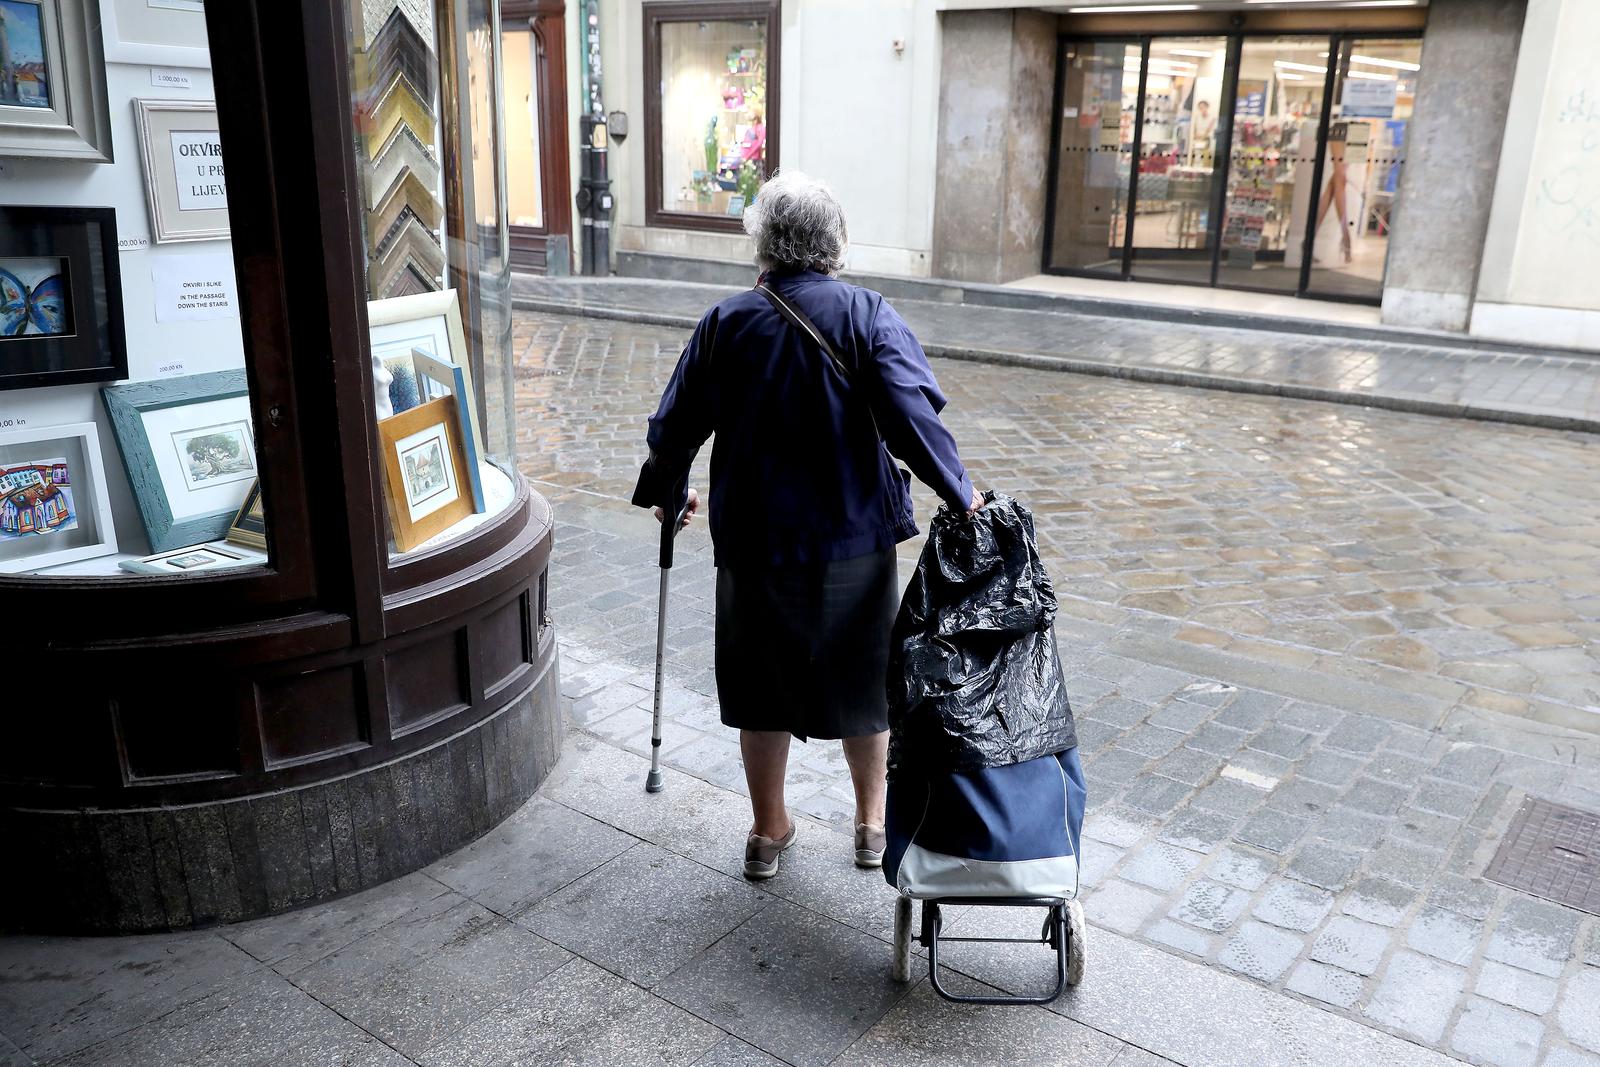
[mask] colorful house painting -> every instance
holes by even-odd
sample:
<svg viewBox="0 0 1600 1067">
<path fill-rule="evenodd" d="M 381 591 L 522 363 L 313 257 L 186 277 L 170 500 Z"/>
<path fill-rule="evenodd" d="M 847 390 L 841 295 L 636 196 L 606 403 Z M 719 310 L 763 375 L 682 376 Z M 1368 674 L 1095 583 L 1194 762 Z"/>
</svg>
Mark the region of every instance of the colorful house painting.
<svg viewBox="0 0 1600 1067">
<path fill-rule="evenodd" d="M 64 459 L 4 468 L 0 468 L 0 538 L 11 538 L 50 533 L 75 528 L 76 522 L 71 496 L 69 471 Z"/>
</svg>

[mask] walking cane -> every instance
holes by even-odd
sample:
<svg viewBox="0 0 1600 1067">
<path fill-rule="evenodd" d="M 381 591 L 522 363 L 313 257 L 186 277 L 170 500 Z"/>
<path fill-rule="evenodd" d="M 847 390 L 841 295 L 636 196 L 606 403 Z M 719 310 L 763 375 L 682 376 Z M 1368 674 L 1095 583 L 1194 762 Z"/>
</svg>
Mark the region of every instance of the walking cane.
<svg viewBox="0 0 1600 1067">
<path fill-rule="evenodd" d="M 663 791 L 664 783 L 660 768 L 660 752 L 662 741 L 662 719 L 664 688 L 664 660 L 669 578 L 673 562 L 673 550 L 674 540 L 688 510 L 687 491 L 687 473 L 684 478 L 674 485 L 671 496 L 674 506 L 670 515 L 663 509 L 659 558 L 660 576 L 651 741 L 651 764 L 645 787 L 650 794 Z"/>
</svg>

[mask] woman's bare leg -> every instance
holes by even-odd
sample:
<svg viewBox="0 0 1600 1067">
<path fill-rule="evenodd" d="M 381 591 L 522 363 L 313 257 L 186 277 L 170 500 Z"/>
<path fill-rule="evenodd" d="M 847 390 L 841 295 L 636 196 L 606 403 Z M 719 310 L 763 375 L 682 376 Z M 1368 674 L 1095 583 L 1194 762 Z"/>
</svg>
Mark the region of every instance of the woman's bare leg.
<svg viewBox="0 0 1600 1067">
<path fill-rule="evenodd" d="M 765 838 L 780 839 L 789 832 L 790 823 L 784 796 L 786 767 L 791 735 L 786 732 L 740 730 L 740 744 L 754 818 L 753 832 Z"/>
<path fill-rule="evenodd" d="M 889 734 L 885 732 L 844 739 L 842 743 L 846 760 L 850 770 L 856 801 L 856 823 L 882 827 L 885 821 L 886 780 L 886 763 Z"/>
</svg>

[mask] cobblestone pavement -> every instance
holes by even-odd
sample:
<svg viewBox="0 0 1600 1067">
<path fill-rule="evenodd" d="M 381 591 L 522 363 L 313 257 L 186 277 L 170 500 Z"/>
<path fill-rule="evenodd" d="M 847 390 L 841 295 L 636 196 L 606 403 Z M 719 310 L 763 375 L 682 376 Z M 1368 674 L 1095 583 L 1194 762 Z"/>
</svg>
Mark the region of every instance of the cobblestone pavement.
<svg viewBox="0 0 1600 1067">
<path fill-rule="evenodd" d="M 1217 326 L 900 299 L 893 301 L 933 354 L 1049 365 L 1095 374 L 1325 400 L 1600 432 L 1600 356 L 1485 351 L 1306 334 L 1278 334 Z M 518 305 L 547 312 L 580 309 L 596 315 L 692 326 L 704 309 L 734 290 L 720 286 L 621 278 L 517 278 Z"/>
<path fill-rule="evenodd" d="M 1012 492 L 1037 511 L 1044 554 L 1063 599 L 1058 633 L 1092 788 L 1084 871 L 1091 922 L 1124 936 L 1475 1063 L 1600 1066 L 1600 919 L 1488 883 L 1482 875 L 1521 799 L 1529 794 L 1600 811 L 1600 743 L 1593 732 L 1600 492 L 1589 474 L 1593 444 L 1581 435 L 936 361 L 951 407 L 946 415 L 979 482 Z M 523 314 L 519 390 L 523 467 L 554 500 L 561 520 L 551 586 L 574 719 L 590 732 L 642 755 L 647 752 L 656 580 L 653 521 L 623 503 L 638 467 L 641 425 L 682 343 L 679 330 Z M 744 789 L 735 741 L 717 722 L 712 674 L 712 591 L 708 541 L 698 527 L 685 534 L 673 580 L 666 761 L 730 791 Z M 836 745 L 800 748 L 789 782 L 795 807 L 842 828 L 851 816 L 847 776 Z M 969 963 L 977 977 L 1007 988 L 1027 980 L 987 956 Z"/>
</svg>

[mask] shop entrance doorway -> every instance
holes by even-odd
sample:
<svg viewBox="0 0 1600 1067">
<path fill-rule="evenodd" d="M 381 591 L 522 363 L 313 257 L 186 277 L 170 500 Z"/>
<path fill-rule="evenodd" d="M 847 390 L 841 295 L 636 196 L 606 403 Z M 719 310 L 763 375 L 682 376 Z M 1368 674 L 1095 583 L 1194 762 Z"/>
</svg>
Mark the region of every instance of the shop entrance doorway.
<svg viewBox="0 0 1600 1067">
<path fill-rule="evenodd" d="M 501 34 L 506 178 L 511 262 L 514 269 L 532 273 L 567 274 L 571 272 L 571 202 L 567 129 L 564 0 L 506 0 L 502 3 Z"/>
<path fill-rule="evenodd" d="M 1238 34 L 1200 37 L 1063 38 L 1059 45 L 1045 262 L 1045 272 L 1212 286 L 1375 304 L 1381 302 L 1384 268 L 1420 61 L 1421 41 L 1417 36 L 1337 34 L 1280 36 Z"/>
</svg>

